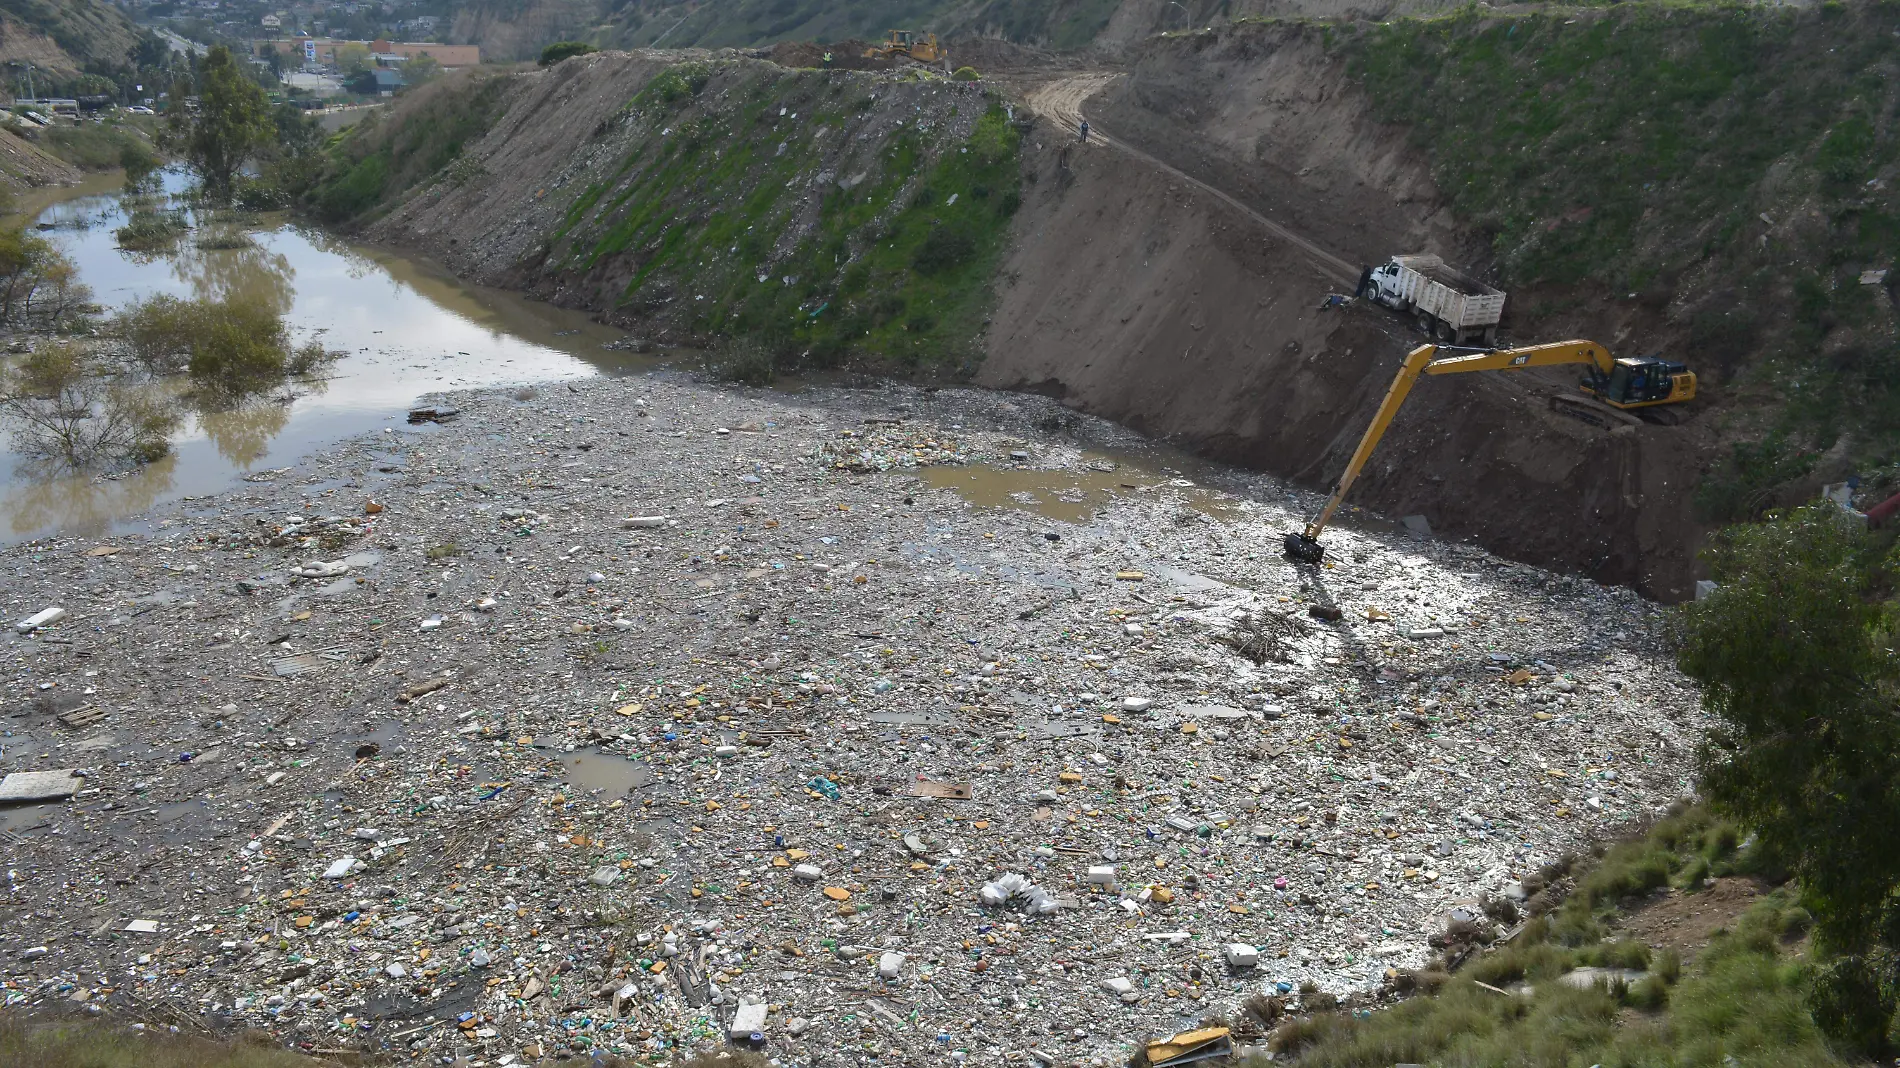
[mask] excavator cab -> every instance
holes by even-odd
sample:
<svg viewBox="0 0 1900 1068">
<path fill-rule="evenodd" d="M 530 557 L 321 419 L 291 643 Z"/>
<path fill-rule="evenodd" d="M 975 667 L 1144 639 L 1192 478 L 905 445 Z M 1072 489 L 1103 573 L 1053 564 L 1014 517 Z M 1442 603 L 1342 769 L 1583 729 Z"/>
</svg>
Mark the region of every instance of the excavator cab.
<svg viewBox="0 0 1900 1068">
<path fill-rule="evenodd" d="M 1616 408 L 1623 409 L 1684 402 L 1696 396 L 1696 376 L 1682 364 L 1664 360 L 1656 356 L 1616 358 L 1609 373 L 1605 374 L 1593 367 L 1589 369 L 1581 383 L 1583 391 Z"/>
</svg>

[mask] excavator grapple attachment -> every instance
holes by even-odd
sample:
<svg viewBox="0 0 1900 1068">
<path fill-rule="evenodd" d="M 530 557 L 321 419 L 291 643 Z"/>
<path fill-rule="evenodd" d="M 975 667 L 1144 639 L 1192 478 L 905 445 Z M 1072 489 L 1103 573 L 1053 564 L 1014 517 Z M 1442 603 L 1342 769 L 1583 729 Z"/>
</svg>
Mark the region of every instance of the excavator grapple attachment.
<svg viewBox="0 0 1900 1068">
<path fill-rule="evenodd" d="M 1285 534 L 1283 545 L 1284 556 L 1288 559 L 1299 563 L 1318 564 L 1323 560 L 1324 549 L 1315 538 L 1301 532 Z"/>
</svg>

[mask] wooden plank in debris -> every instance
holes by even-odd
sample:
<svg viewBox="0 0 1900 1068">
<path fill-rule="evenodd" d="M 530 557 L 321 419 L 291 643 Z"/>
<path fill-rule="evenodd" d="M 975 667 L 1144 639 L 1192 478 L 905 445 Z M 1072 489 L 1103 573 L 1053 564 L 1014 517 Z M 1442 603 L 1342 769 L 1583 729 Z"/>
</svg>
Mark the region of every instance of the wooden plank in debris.
<svg viewBox="0 0 1900 1068">
<path fill-rule="evenodd" d="M 103 710 L 95 706 L 88 705 L 57 716 L 58 721 L 68 727 L 77 728 L 95 723 L 103 719 L 105 714 Z"/>
<path fill-rule="evenodd" d="M 961 800 L 972 800 L 972 786 L 968 783 L 946 783 L 929 780 L 920 777 L 912 782 L 906 792 L 909 796 Z"/>
<path fill-rule="evenodd" d="M 396 699 L 399 703 L 408 703 L 428 694 L 448 686 L 452 680 L 444 677 L 437 677 L 413 684 L 400 691 Z"/>
<path fill-rule="evenodd" d="M 341 646 L 328 649 L 313 651 L 277 659 L 269 662 L 274 674 L 280 677 L 291 677 L 302 674 L 323 666 L 325 662 L 338 662 L 347 658 L 347 652 Z"/>
</svg>

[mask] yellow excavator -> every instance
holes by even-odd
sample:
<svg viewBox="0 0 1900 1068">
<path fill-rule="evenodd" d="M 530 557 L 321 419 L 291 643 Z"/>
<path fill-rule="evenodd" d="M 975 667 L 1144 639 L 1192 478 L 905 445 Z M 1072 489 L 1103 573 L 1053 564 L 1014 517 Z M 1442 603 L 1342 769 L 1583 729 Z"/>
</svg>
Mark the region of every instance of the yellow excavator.
<svg viewBox="0 0 1900 1068">
<path fill-rule="evenodd" d="M 886 59 L 899 56 L 924 64 L 947 63 L 947 52 L 939 43 L 935 33 L 918 34 L 907 30 L 890 30 L 886 40 L 866 50 L 862 55 L 866 58 L 879 58 Z"/>
<path fill-rule="evenodd" d="M 1285 535 L 1284 556 L 1301 563 L 1318 564 L 1324 557 L 1318 539 L 1420 376 L 1573 364 L 1587 365 L 1581 388 L 1598 402 L 1620 411 L 1686 402 L 1696 396 L 1696 376 L 1683 365 L 1651 356 L 1613 359 L 1603 346 L 1581 339 L 1526 347 L 1441 355 L 1440 345 L 1422 345 L 1409 353 L 1324 507 L 1302 532 Z"/>
</svg>

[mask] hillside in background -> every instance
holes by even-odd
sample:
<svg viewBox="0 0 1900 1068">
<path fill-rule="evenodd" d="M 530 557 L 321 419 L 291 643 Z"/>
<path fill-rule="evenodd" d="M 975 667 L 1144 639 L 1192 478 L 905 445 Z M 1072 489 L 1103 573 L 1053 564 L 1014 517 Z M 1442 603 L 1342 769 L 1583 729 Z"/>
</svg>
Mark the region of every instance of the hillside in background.
<svg viewBox="0 0 1900 1068">
<path fill-rule="evenodd" d="M 531 58 L 544 44 L 563 39 L 584 39 L 602 47 L 750 47 L 786 41 L 834 41 L 881 38 L 895 28 L 953 36 L 996 36 L 1015 43 L 1065 51 L 1092 47 L 1122 50 L 1153 34 L 1226 23 L 1234 19 L 1272 15 L 1380 18 L 1449 7 L 1445 0 L 733 0 L 715 5 L 691 0 L 471 0 L 457 8 L 448 33 L 454 42 L 482 44 L 486 54 L 501 58 Z"/>
<path fill-rule="evenodd" d="M 1399 21 L 1327 31 L 1380 119 L 1401 124 L 1431 161 L 1436 185 L 1472 241 L 1471 255 L 1517 293 L 1514 321 L 1545 336 L 1617 317 L 1630 341 L 1689 361 L 1712 389 L 1726 425 L 1710 430 L 1738 446 L 1699 487 L 1698 508 L 1709 522 L 1745 518 L 1802 475 L 1839 479 L 1856 470 L 1891 484 L 1900 454 L 1900 321 L 1894 310 L 1900 250 L 1899 8 L 1889 4 L 1824 4 L 1813 8 L 1627 5 L 1601 10 Z"/>
<path fill-rule="evenodd" d="M 0 0 L 0 63 L 16 61 L 57 73 L 102 72 L 124 67 L 140 42 L 141 30 L 122 10 L 102 0 Z"/>
<path fill-rule="evenodd" d="M 972 83 L 894 81 L 871 73 L 794 70 L 753 59 L 671 66 L 642 56 L 608 53 L 576 59 L 532 75 L 456 78 L 405 99 L 388 116 L 366 123 L 336 146 L 328 177 L 313 193 L 315 207 L 333 220 L 366 224 L 381 243 L 426 250 L 466 276 L 523 290 L 558 304 L 596 311 L 607 321 L 674 343 L 745 337 L 752 366 L 733 369 L 749 378 L 769 377 L 773 369 L 873 356 L 884 365 L 968 370 L 978 363 L 995 266 L 1018 206 L 1018 133 L 1000 100 Z M 505 229 L 457 221 L 514 218 Z"/>
</svg>

